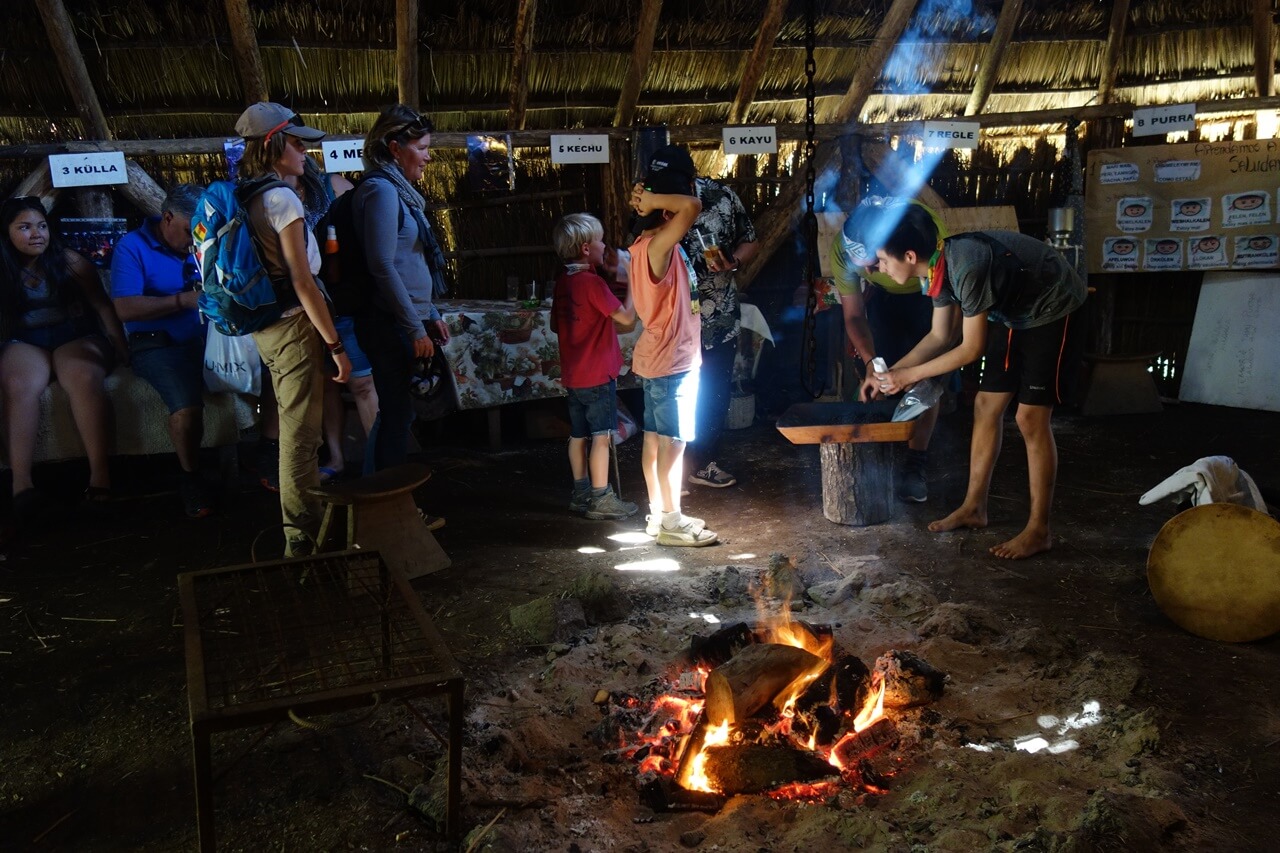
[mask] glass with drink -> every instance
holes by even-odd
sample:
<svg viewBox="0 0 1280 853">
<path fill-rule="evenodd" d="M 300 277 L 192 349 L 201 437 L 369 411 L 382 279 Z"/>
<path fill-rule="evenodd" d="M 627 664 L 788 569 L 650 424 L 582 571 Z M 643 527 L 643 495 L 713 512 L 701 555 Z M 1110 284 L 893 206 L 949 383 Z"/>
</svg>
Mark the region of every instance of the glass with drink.
<svg viewBox="0 0 1280 853">
<path fill-rule="evenodd" d="M 713 242 L 709 244 L 699 229 L 694 231 L 709 269 L 713 272 L 718 272 L 729 268 L 729 264 L 719 246 Z"/>
</svg>

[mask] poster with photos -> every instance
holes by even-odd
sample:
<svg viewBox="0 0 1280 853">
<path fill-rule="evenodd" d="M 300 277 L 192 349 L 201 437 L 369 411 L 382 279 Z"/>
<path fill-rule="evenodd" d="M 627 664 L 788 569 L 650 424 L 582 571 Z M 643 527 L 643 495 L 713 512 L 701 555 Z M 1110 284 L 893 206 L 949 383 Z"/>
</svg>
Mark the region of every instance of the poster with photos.
<svg viewBox="0 0 1280 853">
<path fill-rule="evenodd" d="M 127 220 L 123 218 L 63 218 L 59 223 L 59 236 L 65 246 L 79 253 L 100 269 L 110 268 L 112 253 L 115 245 L 128 231 Z"/>
<path fill-rule="evenodd" d="M 1278 268 L 1280 259 L 1280 139 L 1268 139 L 1143 146 L 1090 152 L 1087 166 L 1085 233 L 1086 266 L 1090 273 Z"/>
</svg>

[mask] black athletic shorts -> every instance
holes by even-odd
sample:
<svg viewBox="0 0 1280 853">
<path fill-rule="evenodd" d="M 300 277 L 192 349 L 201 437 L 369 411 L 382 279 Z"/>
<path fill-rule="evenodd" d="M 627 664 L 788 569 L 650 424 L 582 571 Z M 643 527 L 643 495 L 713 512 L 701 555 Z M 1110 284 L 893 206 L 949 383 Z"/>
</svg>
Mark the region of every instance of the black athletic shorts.
<svg viewBox="0 0 1280 853">
<path fill-rule="evenodd" d="M 1083 333 L 1081 312 L 1077 312 L 1048 324 L 1027 329 L 1014 330 L 997 323 L 992 323 L 989 330 L 982 377 L 978 390 L 996 393 L 1016 392 L 1016 400 L 1021 404 L 1051 406 L 1071 399 L 1082 356 Z"/>
</svg>

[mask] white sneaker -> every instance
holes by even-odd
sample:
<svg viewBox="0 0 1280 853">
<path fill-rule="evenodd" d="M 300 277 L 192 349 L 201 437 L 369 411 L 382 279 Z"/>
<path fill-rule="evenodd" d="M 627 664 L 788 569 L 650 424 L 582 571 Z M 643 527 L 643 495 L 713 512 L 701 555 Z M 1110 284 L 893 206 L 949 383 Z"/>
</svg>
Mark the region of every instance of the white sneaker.
<svg viewBox="0 0 1280 853">
<path fill-rule="evenodd" d="M 718 539 L 717 534 L 705 528 L 705 524 L 702 520 L 686 516 L 682 516 L 680 525 L 674 529 L 664 526 L 660 527 L 656 540 L 658 545 L 682 547 L 700 547 L 714 544 Z"/>
<path fill-rule="evenodd" d="M 648 535 L 656 538 L 662 528 L 661 521 L 661 513 L 657 514 L 650 514 L 645 516 L 646 523 L 645 532 Z M 697 524 L 705 526 L 704 520 L 687 516 L 683 516 L 684 522 L 696 522 Z"/>
</svg>

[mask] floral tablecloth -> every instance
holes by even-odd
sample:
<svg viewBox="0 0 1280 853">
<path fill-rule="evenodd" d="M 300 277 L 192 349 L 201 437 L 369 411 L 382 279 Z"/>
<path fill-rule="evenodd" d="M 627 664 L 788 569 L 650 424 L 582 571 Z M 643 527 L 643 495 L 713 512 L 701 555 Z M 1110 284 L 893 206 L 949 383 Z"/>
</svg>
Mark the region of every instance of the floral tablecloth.
<svg viewBox="0 0 1280 853">
<path fill-rule="evenodd" d="M 560 382 L 560 367 L 557 336 L 549 329 L 550 309 L 548 302 L 534 308 L 523 308 L 520 303 L 497 301 L 438 301 L 437 307 L 450 330 L 451 340 L 444 346 L 444 353 L 452 371 L 459 409 L 480 409 L 526 400 L 565 396 L 565 391 Z M 624 363 L 618 384 L 622 388 L 638 386 L 638 380 L 630 370 L 631 354 L 640 333 L 638 327 L 620 337 Z"/>
</svg>

